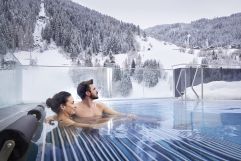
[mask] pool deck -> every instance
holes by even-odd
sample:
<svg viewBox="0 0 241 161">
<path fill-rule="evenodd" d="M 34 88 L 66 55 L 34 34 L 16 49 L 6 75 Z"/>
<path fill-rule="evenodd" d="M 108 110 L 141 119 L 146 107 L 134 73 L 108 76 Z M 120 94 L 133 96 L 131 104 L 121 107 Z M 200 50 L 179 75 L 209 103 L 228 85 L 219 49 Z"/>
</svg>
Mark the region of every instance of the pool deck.
<svg viewBox="0 0 241 161">
<path fill-rule="evenodd" d="M 36 107 L 37 104 L 32 103 L 30 104 L 20 104 L 4 107 L 5 108 L 0 108 L 0 131 L 18 119 L 23 116 L 27 114 L 27 112 L 35 107 Z"/>
</svg>

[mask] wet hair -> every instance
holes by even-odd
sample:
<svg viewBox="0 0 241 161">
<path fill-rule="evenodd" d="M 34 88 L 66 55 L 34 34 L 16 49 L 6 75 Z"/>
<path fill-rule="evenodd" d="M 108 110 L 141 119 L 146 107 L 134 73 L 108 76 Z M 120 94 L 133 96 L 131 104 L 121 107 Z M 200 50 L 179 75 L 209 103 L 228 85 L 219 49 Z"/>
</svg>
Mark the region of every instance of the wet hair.
<svg viewBox="0 0 241 161">
<path fill-rule="evenodd" d="M 62 104 L 65 105 L 68 99 L 71 95 L 71 94 L 65 91 L 62 91 L 56 94 L 51 98 L 48 98 L 46 101 L 46 103 L 47 107 L 51 108 L 53 112 L 57 113 L 57 115 L 60 111 L 61 107 L 60 107 Z"/>
<path fill-rule="evenodd" d="M 93 84 L 93 79 L 89 79 L 91 80 L 81 82 L 78 86 L 77 89 L 77 93 L 82 100 L 86 97 L 86 91 L 89 91 L 90 89 L 90 85 Z"/>
</svg>

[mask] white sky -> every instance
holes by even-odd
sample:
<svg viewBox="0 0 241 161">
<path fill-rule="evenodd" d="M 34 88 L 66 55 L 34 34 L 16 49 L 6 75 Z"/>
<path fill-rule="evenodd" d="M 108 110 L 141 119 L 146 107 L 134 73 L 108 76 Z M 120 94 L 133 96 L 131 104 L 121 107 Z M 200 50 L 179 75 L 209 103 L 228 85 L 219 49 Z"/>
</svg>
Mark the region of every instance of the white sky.
<svg viewBox="0 0 241 161">
<path fill-rule="evenodd" d="M 188 23 L 194 20 L 202 18 L 212 18 L 232 15 L 230 14 L 241 12 L 241 0 L 71 0 L 82 5 L 113 17 L 123 21 L 133 23 L 140 26 L 142 29 L 153 26 L 163 24 L 168 24 L 182 22 Z"/>
</svg>

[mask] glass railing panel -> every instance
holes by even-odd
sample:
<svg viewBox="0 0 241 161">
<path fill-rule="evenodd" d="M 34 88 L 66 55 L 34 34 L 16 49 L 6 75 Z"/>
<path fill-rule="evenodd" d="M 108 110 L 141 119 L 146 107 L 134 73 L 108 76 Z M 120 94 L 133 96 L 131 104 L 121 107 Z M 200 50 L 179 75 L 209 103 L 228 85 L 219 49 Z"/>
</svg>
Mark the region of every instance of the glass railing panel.
<svg viewBox="0 0 241 161">
<path fill-rule="evenodd" d="M 168 70 L 160 69 L 158 70 L 141 68 L 129 69 L 125 69 L 113 68 L 112 83 L 112 98 L 152 98 L 169 97 L 173 97 L 173 74 L 172 70 Z"/>
<path fill-rule="evenodd" d="M 3 107 L 10 105 L 22 103 L 22 75 L 21 68 L 20 68 L 17 66 L 14 67 L 1 69 L 0 70 L 0 108 Z"/>
<path fill-rule="evenodd" d="M 111 87 L 109 77 L 111 76 L 107 75 L 111 72 L 106 68 L 83 68 L 72 66 L 74 67 L 58 67 L 36 66 L 25 66 L 22 71 L 23 75 L 23 102 L 41 102 L 46 100 L 46 98 L 51 97 L 56 93 L 60 91 L 68 91 L 73 95 L 75 99 L 79 99 L 79 96 L 77 94 L 77 87 L 80 82 L 88 80 L 93 79 L 100 93 L 100 97 L 105 98 L 110 96 L 110 91 Z"/>
</svg>

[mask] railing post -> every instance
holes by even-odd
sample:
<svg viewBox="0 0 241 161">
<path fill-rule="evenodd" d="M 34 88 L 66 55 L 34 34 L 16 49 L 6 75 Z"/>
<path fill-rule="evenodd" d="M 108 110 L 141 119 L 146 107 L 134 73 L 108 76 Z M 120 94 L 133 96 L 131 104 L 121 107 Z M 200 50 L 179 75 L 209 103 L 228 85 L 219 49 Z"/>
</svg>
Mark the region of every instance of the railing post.
<svg viewBox="0 0 241 161">
<path fill-rule="evenodd" d="M 187 86 L 186 83 L 187 78 L 186 77 L 186 67 L 185 70 L 185 74 L 184 72 L 185 76 L 184 78 L 185 78 L 184 82 L 185 81 L 184 83 L 185 85 L 184 91 L 185 89 L 184 93 L 185 91 L 185 102 L 187 100 L 186 89 Z"/>
<path fill-rule="evenodd" d="M 196 69 L 193 80 L 192 81 L 192 89 L 198 100 L 199 98 L 199 97 L 195 90 L 194 91 L 194 86 L 193 88 L 195 81 L 198 70 L 199 66 L 197 66 Z"/>
<path fill-rule="evenodd" d="M 107 85 L 108 95 L 110 99 L 112 96 L 112 82 L 113 68 L 106 68 L 107 72 Z"/>
<path fill-rule="evenodd" d="M 203 100 L 203 66 L 201 64 L 201 100 Z"/>
<path fill-rule="evenodd" d="M 178 87 L 181 77 L 183 70 L 181 67 L 180 71 L 177 82 L 175 88 L 178 93 L 181 97 L 182 98 L 183 98 L 182 95 L 182 91 L 179 91 Z"/>
<path fill-rule="evenodd" d="M 142 77 L 142 94 L 143 98 L 145 98 L 144 91 L 144 72 L 145 68 L 143 68 Z"/>
</svg>

